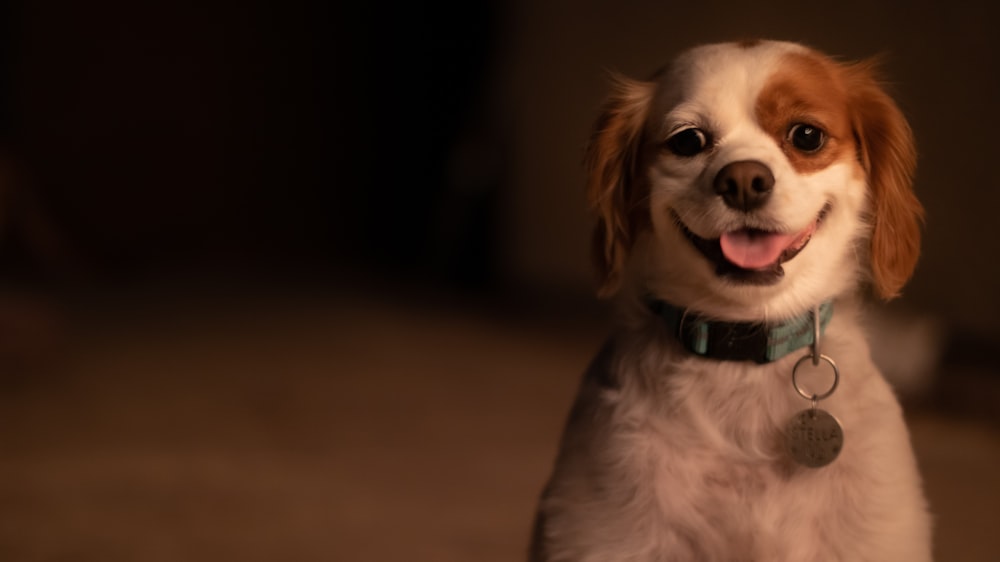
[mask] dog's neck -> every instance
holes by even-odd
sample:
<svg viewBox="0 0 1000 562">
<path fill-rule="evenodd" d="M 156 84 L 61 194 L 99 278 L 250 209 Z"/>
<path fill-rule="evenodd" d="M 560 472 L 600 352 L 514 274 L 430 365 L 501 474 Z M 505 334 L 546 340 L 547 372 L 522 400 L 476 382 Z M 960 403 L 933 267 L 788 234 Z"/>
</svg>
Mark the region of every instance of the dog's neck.
<svg viewBox="0 0 1000 562">
<path fill-rule="evenodd" d="M 664 322 L 669 332 L 680 341 L 689 352 L 706 358 L 724 361 L 753 361 L 760 364 L 776 361 L 795 351 L 814 344 L 814 311 L 779 323 L 717 321 L 701 316 L 696 312 L 675 306 L 663 300 L 648 297 L 646 304 L 649 310 Z M 832 316 L 834 302 L 826 301 L 819 306 L 820 332 L 824 331 Z"/>
</svg>

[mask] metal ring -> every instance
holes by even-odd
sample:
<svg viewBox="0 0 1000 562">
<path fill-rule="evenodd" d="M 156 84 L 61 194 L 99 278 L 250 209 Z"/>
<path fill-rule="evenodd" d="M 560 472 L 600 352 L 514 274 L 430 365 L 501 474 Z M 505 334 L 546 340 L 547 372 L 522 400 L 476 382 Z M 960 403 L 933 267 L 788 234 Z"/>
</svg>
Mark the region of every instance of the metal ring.
<svg viewBox="0 0 1000 562">
<path fill-rule="evenodd" d="M 793 385 L 797 393 L 804 398 L 808 400 L 817 402 L 825 399 L 832 395 L 838 386 L 840 377 L 838 368 L 835 362 L 829 357 L 825 355 L 819 355 L 819 359 L 815 359 L 813 355 L 809 354 L 804 356 L 798 360 L 793 369 L 792 378 Z M 800 365 L 807 360 L 814 360 L 818 365 L 818 361 L 822 360 L 826 362 L 833 368 L 834 380 L 832 385 L 829 390 L 822 394 L 811 394 L 807 393 L 800 388 L 797 382 L 797 372 Z"/>
<path fill-rule="evenodd" d="M 818 366 L 820 359 L 822 356 L 820 346 L 821 334 L 820 311 L 820 307 L 818 306 L 813 309 L 812 313 L 813 327 L 812 362 L 814 366 Z"/>
</svg>

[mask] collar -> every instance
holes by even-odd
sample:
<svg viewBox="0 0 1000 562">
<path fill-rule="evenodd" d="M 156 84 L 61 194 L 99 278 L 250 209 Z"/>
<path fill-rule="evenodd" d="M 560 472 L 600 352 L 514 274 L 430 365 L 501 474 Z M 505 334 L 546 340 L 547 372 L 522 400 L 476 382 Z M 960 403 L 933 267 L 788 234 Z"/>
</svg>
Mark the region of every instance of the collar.
<svg viewBox="0 0 1000 562">
<path fill-rule="evenodd" d="M 726 361 L 753 361 L 760 364 L 776 361 L 797 350 L 813 344 L 813 312 L 809 312 L 778 324 L 715 321 L 663 301 L 650 298 L 646 301 L 650 310 L 664 322 L 667 328 L 683 345 L 689 352 L 708 358 Z M 823 333 L 833 314 L 833 300 L 821 304 L 819 308 L 821 333 Z"/>
</svg>

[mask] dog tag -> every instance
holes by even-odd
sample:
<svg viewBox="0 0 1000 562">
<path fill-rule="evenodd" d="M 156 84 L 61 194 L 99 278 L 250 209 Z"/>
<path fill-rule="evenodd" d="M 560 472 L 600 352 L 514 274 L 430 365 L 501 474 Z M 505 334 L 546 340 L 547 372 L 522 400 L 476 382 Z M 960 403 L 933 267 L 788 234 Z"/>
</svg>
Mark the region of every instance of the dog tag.
<svg viewBox="0 0 1000 562">
<path fill-rule="evenodd" d="M 843 446 L 843 430 L 837 419 L 826 411 L 814 407 L 803 411 L 792 418 L 786 429 L 786 447 L 793 460 L 804 466 L 812 468 L 819 468 L 827 465 L 837 458 Z"/>
</svg>

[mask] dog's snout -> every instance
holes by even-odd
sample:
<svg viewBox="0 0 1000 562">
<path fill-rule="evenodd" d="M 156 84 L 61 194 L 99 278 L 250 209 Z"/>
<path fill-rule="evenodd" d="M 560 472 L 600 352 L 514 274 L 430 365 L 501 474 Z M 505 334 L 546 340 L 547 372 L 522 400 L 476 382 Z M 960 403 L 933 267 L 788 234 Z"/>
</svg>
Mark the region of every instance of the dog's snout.
<svg viewBox="0 0 1000 562">
<path fill-rule="evenodd" d="M 716 176 L 713 184 L 715 192 L 722 197 L 725 203 L 731 208 L 747 212 L 762 206 L 768 199 L 773 191 L 774 183 L 774 178 L 770 169 L 759 161 L 739 161 L 730 163 L 723 167 Z"/>
</svg>

